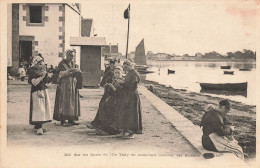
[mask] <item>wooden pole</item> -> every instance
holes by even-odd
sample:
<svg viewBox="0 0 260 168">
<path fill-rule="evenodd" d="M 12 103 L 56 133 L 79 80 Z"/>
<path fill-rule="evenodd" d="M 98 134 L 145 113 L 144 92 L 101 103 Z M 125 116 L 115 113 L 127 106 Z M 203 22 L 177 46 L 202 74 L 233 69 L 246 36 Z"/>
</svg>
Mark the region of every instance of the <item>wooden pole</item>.
<svg viewBox="0 0 260 168">
<path fill-rule="evenodd" d="M 129 34 L 130 20 L 130 3 L 128 9 L 129 11 L 128 10 L 129 14 L 128 21 L 128 26 L 127 39 L 126 53 L 126 60 L 128 57 L 128 46 L 129 38 Z"/>
</svg>

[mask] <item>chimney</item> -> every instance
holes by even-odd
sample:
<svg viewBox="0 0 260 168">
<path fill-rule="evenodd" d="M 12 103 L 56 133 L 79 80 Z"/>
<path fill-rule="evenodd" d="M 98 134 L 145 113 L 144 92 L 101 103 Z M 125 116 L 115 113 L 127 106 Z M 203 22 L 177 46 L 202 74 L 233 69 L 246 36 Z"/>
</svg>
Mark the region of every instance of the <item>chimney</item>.
<svg viewBox="0 0 260 168">
<path fill-rule="evenodd" d="M 81 21 L 81 36 L 84 37 L 90 37 L 91 30 L 93 19 L 86 19 L 82 18 Z"/>
</svg>

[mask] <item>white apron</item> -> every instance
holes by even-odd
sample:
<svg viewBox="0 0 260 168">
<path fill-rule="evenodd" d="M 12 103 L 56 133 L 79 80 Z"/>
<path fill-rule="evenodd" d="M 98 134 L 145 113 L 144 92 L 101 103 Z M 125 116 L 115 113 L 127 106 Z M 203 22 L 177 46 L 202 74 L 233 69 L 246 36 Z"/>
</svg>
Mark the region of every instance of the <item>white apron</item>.
<svg viewBox="0 0 260 168">
<path fill-rule="evenodd" d="M 244 160 L 244 156 L 242 148 L 239 146 L 237 141 L 233 138 L 233 140 L 229 140 L 227 137 L 223 136 L 216 135 L 218 134 L 216 133 L 211 133 L 209 136 L 211 140 L 215 146 L 218 151 L 221 152 L 231 152 L 233 153 L 238 157 L 243 160 Z"/>
<path fill-rule="evenodd" d="M 32 122 L 43 121 L 45 121 L 52 120 L 52 116 L 51 112 L 50 101 L 48 91 L 47 89 L 43 90 L 39 90 L 32 93 Z"/>
</svg>

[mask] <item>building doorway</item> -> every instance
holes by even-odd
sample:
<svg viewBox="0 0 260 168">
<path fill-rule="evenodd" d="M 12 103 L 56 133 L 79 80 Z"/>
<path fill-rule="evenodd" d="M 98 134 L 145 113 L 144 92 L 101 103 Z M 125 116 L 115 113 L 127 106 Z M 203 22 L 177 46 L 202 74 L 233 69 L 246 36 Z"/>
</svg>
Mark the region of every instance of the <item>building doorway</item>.
<svg viewBox="0 0 260 168">
<path fill-rule="evenodd" d="M 83 86 L 92 87 L 96 87 L 99 85 L 101 78 L 101 46 L 81 46 L 81 47 L 80 68 L 82 72 L 82 80 Z"/>
<path fill-rule="evenodd" d="M 25 65 L 25 66 L 30 64 L 30 63 L 32 56 L 32 41 L 19 41 L 19 64 L 21 64 L 21 63 Z"/>
</svg>

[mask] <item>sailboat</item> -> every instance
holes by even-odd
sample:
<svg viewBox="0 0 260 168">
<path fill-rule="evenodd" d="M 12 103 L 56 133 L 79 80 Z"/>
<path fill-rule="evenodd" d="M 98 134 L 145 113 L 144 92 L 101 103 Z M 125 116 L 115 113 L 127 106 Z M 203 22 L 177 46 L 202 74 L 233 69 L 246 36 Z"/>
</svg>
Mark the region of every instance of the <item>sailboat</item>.
<svg viewBox="0 0 260 168">
<path fill-rule="evenodd" d="M 136 48 L 135 52 L 135 56 L 134 60 L 136 64 L 135 67 L 136 70 L 140 73 L 152 73 L 152 71 L 147 71 L 148 66 L 147 65 L 145 53 L 144 43 L 144 39 L 142 39 L 142 40 L 138 45 Z"/>
</svg>

